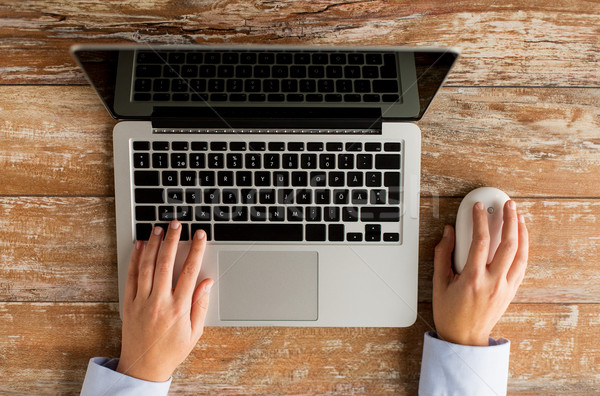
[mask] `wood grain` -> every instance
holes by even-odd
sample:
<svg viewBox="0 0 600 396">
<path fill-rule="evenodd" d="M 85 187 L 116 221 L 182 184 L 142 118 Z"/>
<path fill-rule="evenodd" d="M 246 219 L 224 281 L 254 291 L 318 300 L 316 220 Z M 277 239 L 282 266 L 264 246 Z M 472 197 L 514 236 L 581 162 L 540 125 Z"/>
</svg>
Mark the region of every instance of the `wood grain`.
<svg viewBox="0 0 600 396">
<path fill-rule="evenodd" d="M 263 43 L 284 44 L 454 46 L 462 49 L 463 55 L 450 79 L 449 84 L 471 85 L 600 86 L 600 70 L 592 66 L 600 60 L 600 52 L 597 38 L 600 33 L 600 3 L 583 1 L 531 3 L 525 0 L 508 3 L 473 2 L 465 1 L 450 2 L 439 0 L 418 3 L 376 0 L 339 1 L 321 0 L 307 2 L 256 0 L 173 2 L 162 1 L 110 2 L 97 0 L 16 2 L 3 0 L 0 4 L 0 49 L 4 55 L 0 60 L 0 84 L 84 84 L 83 77 L 68 53 L 69 46 L 75 43 Z"/>
<path fill-rule="evenodd" d="M 422 131 L 422 196 L 463 196 L 473 188 L 483 185 L 493 185 L 516 197 L 579 197 L 600 197 L 600 186 L 597 182 L 600 168 L 600 89 L 482 88 L 462 88 L 451 87 L 442 89 L 423 120 L 418 123 Z M 112 150 L 112 120 L 90 87 L 0 87 L 0 96 L 15 98 L 0 105 L 0 167 L 3 171 L 3 182 L 0 186 L 0 194 L 22 195 L 37 194 L 66 195 L 113 195 Z"/>
<path fill-rule="evenodd" d="M 170 394 L 266 395 L 275 394 L 368 395 L 415 395 L 418 384 L 423 334 L 433 323 L 430 304 L 420 304 L 420 318 L 414 326 L 402 329 L 376 328 L 208 328 L 193 352 L 176 371 Z M 1 392 L 36 394 L 78 394 L 84 377 L 88 359 L 93 356 L 117 357 L 120 349 L 120 323 L 117 304 L 90 303 L 0 303 L 0 356 Z M 599 304 L 512 304 L 493 332 L 494 337 L 504 336 L 512 341 L 509 381 L 509 394 L 594 394 L 600 385 L 597 368 L 600 357 L 600 349 L 597 344 Z"/>
<path fill-rule="evenodd" d="M 94 301 L 111 302 L 118 301 L 114 211 L 113 198 L 75 197 L 2 197 L 0 201 L 0 229 L 4 230 L 0 237 L 0 301 Z M 597 264 L 600 260 L 600 200 L 576 199 L 561 200 L 529 199 L 517 199 L 519 210 L 524 214 L 529 228 L 531 249 L 527 274 L 514 302 L 543 303 L 550 302 L 563 303 L 575 302 L 588 303 L 600 303 L 600 280 L 597 273 Z M 431 302 L 431 282 L 433 263 L 433 248 L 440 238 L 444 223 L 453 224 L 460 199 L 454 198 L 423 198 L 421 203 L 419 301 Z"/>
</svg>

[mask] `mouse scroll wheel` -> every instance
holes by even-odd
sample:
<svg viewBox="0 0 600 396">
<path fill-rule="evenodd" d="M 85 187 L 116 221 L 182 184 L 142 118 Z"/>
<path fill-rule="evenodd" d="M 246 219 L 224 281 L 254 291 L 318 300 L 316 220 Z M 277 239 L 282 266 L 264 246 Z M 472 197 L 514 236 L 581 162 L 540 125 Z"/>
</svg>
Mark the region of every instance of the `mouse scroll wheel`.
<svg viewBox="0 0 600 396">
<path fill-rule="evenodd" d="M 488 208 L 487 210 L 489 214 L 493 214 L 495 210 L 493 207 L 488 207 Z"/>
</svg>

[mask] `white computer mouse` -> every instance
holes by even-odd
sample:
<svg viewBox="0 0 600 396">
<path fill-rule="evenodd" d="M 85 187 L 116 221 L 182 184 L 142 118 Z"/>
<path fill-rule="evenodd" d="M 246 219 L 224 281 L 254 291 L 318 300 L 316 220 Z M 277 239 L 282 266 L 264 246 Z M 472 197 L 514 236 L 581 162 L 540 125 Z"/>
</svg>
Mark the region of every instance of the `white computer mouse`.
<svg viewBox="0 0 600 396">
<path fill-rule="evenodd" d="M 473 228 L 473 218 L 472 213 L 475 202 L 483 202 L 488 218 L 488 224 L 490 235 L 490 242 L 489 253 L 487 263 L 491 262 L 501 240 L 501 234 L 503 222 L 503 208 L 506 201 L 510 200 L 509 196 L 501 190 L 490 187 L 482 187 L 474 190 L 467 194 L 463 199 L 459 207 L 457 214 L 455 230 L 455 241 L 454 260 L 455 272 L 461 273 L 467 261 L 472 240 Z"/>
</svg>

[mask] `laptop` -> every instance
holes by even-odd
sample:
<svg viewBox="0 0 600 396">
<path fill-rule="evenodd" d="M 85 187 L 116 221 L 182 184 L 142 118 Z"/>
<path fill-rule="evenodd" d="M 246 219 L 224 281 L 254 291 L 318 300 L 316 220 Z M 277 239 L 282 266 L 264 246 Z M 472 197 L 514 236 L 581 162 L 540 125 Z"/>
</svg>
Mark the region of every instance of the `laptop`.
<svg viewBox="0 0 600 396">
<path fill-rule="evenodd" d="M 182 222 L 182 235 L 175 265 L 174 286 L 196 230 L 206 230 L 208 245 L 198 282 L 208 276 L 215 280 L 206 321 L 207 326 L 330 326 L 403 327 L 412 325 L 417 317 L 420 175 L 420 130 L 412 121 L 420 120 L 459 54 L 451 49 L 384 47 L 228 46 L 150 46 L 80 45 L 70 50 L 113 118 L 120 120 L 113 129 L 116 219 L 120 307 L 131 253 L 135 240 L 147 240 L 154 226 L 166 227 L 173 218 Z"/>
</svg>

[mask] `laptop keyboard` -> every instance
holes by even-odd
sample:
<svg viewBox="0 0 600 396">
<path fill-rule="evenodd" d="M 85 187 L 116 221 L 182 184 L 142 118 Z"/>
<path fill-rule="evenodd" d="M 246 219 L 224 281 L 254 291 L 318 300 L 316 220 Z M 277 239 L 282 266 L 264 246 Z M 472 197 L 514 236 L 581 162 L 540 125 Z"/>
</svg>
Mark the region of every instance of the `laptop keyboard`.
<svg viewBox="0 0 600 396">
<path fill-rule="evenodd" d="M 351 242 L 376 242 L 387 243 L 400 241 L 401 198 L 401 158 L 402 144 L 398 142 L 387 142 L 251 141 L 157 141 L 132 141 L 135 231 L 137 240 L 148 240 L 153 226 L 168 227 L 168 222 L 175 219 L 182 222 L 181 240 L 189 240 L 197 229 L 205 230 L 210 241 Z"/>
<path fill-rule="evenodd" d="M 398 101 L 400 91 L 398 70 L 395 53 L 312 51 L 295 52 L 257 51 L 171 51 L 151 52 L 136 52 L 132 101 L 179 102 L 224 102 L 249 103 L 268 102 L 275 103 L 288 102 L 296 104 L 305 102 L 352 103 L 360 102 L 391 103 Z"/>
</svg>

